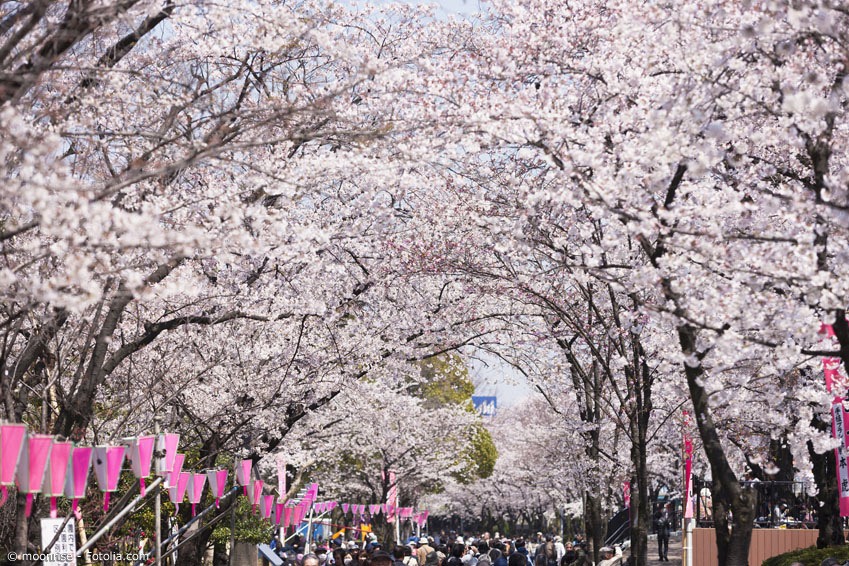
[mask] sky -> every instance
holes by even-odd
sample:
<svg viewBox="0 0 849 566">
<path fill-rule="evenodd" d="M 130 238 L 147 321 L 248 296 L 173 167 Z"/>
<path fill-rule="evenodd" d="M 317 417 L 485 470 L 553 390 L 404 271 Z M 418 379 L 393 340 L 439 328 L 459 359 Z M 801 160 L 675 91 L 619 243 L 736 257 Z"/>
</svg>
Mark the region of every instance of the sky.
<svg viewBox="0 0 849 566">
<path fill-rule="evenodd" d="M 472 381 L 476 386 L 475 395 L 490 396 L 497 396 L 497 407 L 504 408 L 512 406 L 531 395 L 534 391 L 522 376 L 502 361 L 493 356 L 479 352 L 469 362 L 469 370 Z"/>
</svg>

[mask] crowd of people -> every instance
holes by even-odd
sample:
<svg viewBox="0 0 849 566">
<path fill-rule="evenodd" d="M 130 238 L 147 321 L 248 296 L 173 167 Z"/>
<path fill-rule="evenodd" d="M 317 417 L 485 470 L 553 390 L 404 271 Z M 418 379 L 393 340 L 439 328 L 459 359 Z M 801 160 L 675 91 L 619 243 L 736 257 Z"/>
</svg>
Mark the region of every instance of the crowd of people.
<svg viewBox="0 0 849 566">
<path fill-rule="evenodd" d="M 319 543 L 312 549 L 306 549 L 302 538 L 297 536 L 284 543 L 275 538 L 269 547 L 289 566 L 592 566 L 592 557 L 588 556 L 587 545 L 581 535 L 564 542 L 561 536 L 543 536 L 540 532 L 536 537 L 511 539 L 485 533 L 478 537 L 465 538 L 454 535 L 412 537 L 404 544 L 382 545 L 372 533 L 364 541 L 345 541 L 340 538 Z M 599 566 L 617 566 L 623 562 L 622 549 L 618 547 L 601 547 Z"/>
</svg>

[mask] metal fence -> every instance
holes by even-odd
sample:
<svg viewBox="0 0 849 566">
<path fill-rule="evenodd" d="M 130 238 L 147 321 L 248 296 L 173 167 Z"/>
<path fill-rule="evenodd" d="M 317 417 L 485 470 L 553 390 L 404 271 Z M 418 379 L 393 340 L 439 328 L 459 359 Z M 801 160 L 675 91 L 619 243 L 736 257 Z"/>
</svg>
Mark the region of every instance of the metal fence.
<svg viewBox="0 0 849 566">
<path fill-rule="evenodd" d="M 757 496 L 755 528 L 777 528 L 816 529 L 817 513 L 820 504 L 812 494 L 813 486 L 805 482 L 775 481 L 745 481 L 740 482 L 756 491 Z M 695 511 L 696 527 L 713 527 L 711 484 L 694 477 Z"/>
</svg>

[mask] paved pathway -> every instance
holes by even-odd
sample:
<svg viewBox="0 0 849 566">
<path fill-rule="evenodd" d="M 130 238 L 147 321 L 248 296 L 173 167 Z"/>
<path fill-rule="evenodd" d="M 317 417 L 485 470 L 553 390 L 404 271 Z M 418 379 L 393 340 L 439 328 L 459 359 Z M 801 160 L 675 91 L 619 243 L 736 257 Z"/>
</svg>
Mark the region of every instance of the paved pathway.
<svg viewBox="0 0 849 566">
<path fill-rule="evenodd" d="M 670 538 L 668 553 L 669 562 L 662 562 L 658 560 L 658 552 L 656 539 L 653 536 L 648 542 L 648 566 L 680 566 L 682 563 L 682 541 L 680 535 L 672 535 Z"/>
</svg>

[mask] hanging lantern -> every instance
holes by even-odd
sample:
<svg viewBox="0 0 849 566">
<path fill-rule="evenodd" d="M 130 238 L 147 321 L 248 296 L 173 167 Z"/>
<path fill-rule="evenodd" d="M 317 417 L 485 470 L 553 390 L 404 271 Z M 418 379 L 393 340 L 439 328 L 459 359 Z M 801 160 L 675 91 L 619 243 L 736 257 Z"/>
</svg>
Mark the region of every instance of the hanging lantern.
<svg viewBox="0 0 849 566">
<path fill-rule="evenodd" d="M 68 474 L 73 446 L 72 442 L 53 442 L 47 467 L 44 495 L 50 498 L 50 518 L 57 518 L 57 503 L 56 498 L 64 495 L 65 487 Z"/>
<path fill-rule="evenodd" d="M 123 461 L 125 452 L 125 446 L 95 446 L 93 460 L 94 460 L 95 476 L 99 487 L 104 493 L 104 512 L 109 509 L 110 493 L 117 490 Z"/>
<path fill-rule="evenodd" d="M 78 510 L 78 504 L 79 500 L 85 497 L 88 482 L 88 478 L 92 460 L 93 449 L 90 447 L 74 447 L 71 455 L 70 470 L 66 477 L 64 496 L 72 500 L 72 511 L 79 520 L 80 514 Z"/>
<path fill-rule="evenodd" d="M 170 488 L 178 485 L 183 466 L 185 459 L 185 454 L 175 454 L 175 456 L 171 471 L 168 472 L 167 479 L 167 486 Z"/>
<path fill-rule="evenodd" d="M 17 471 L 17 484 L 19 492 L 26 494 L 26 507 L 25 512 L 27 517 L 31 515 L 33 498 L 36 493 L 41 493 L 48 461 L 53 441 L 53 437 L 49 435 L 28 435 L 23 447 Z"/>
<path fill-rule="evenodd" d="M 174 467 L 177 456 L 180 435 L 173 433 L 165 433 L 158 436 L 156 442 L 156 451 L 160 456 L 156 461 L 156 474 L 160 476 L 165 476 L 174 471 Z"/>
<path fill-rule="evenodd" d="M 2 505 L 7 501 L 8 495 L 8 487 L 15 485 L 15 477 L 26 435 L 26 425 L 20 424 L 2 424 L 0 427 L 0 505 Z"/>
<path fill-rule="evenodd" d="M 266 519 L 270 519 L 272 512 L 274 508 L 274 503 L 275 495 L 265 495 L 261 497 L 260 506 L 260 514 L 261 518 Z"/>
<path fill-rule="evenodd" d="M 204 485 L 208 476 L 202 473 L 191 473 L 188 483 L 188 492 L 189 498 L 192 508 L 192 516 L 195 516 L 196 512 L 196 505 L 200 503 L 202 499 Z"/>
<path fill-rule="evenodd" d="M 179 511 L 179 506 L 183 501 L 186 495 L 187 489 L 189 485 L 192 474 L 189 472 L 180 472 L 172 471 L 169 481 L 173 481 L 173 485 L 168 488 L 170 501 L 175 505 L 175 516 Z M 177 474 L 176 478 L 173 474 Z M 193 507 L 193 514 L 194 512 L 194 505 Z"/>
<path fill-rule="evenodd" d="M 249 496 L 248 491 L 248 487 L 251 481 L 252 460 L 248 459 L 244 459 L 237 463 L 236 468 L 236 477 L 239 484 L 244 487 L 244 496 Z"/>
<path fill-rule="evenodd" d="M 226 488 L 228 473 L 226 469 L 221 469 L 217 470 L 211 470 L 207 471 L 207 476 L 209 481 L 210 489 L 215 500 L 216 508 L 219 508 L 220 500 L 223 495 Z"/>
<path fill-rule="evenodd" d="M 284 517 L 285 504 L 282 502 L 275 503 L 274 522 L 276 526 L 280 525 Z"/>
<path fill-rule="evenodd" d="M 343 513 L 347 514 L 349 510 L 350 504 L 346 503 L 342 503 L 342 507 Z"/>
<path fill-rule="evenodd" d="M 250 494 L 249 499 L 252 506 L 253 511 L 256 512 L 258 506 L 260 501 L 264 486 L 263 481 L 258 479 L 253 482 L 253 488 Z"/>
<path fill-rule="evenodd" d="M 145 479 L 150 475 L 152 462 L 152 457 L 156 442 L 156 436 L 144 436 L 131 439 L 127 451 L 127 456 L 130 461 L 133 474 L 140 482 L 140 494 L 143 498 L 146 493 Z"/>
<path fill-rule="evenodd" d="M 288 506 L 284 506 L 283 515 L 283 525 L 284 529 L 288 528 L 292 524 L 293 508 Z"/>
</svg>

